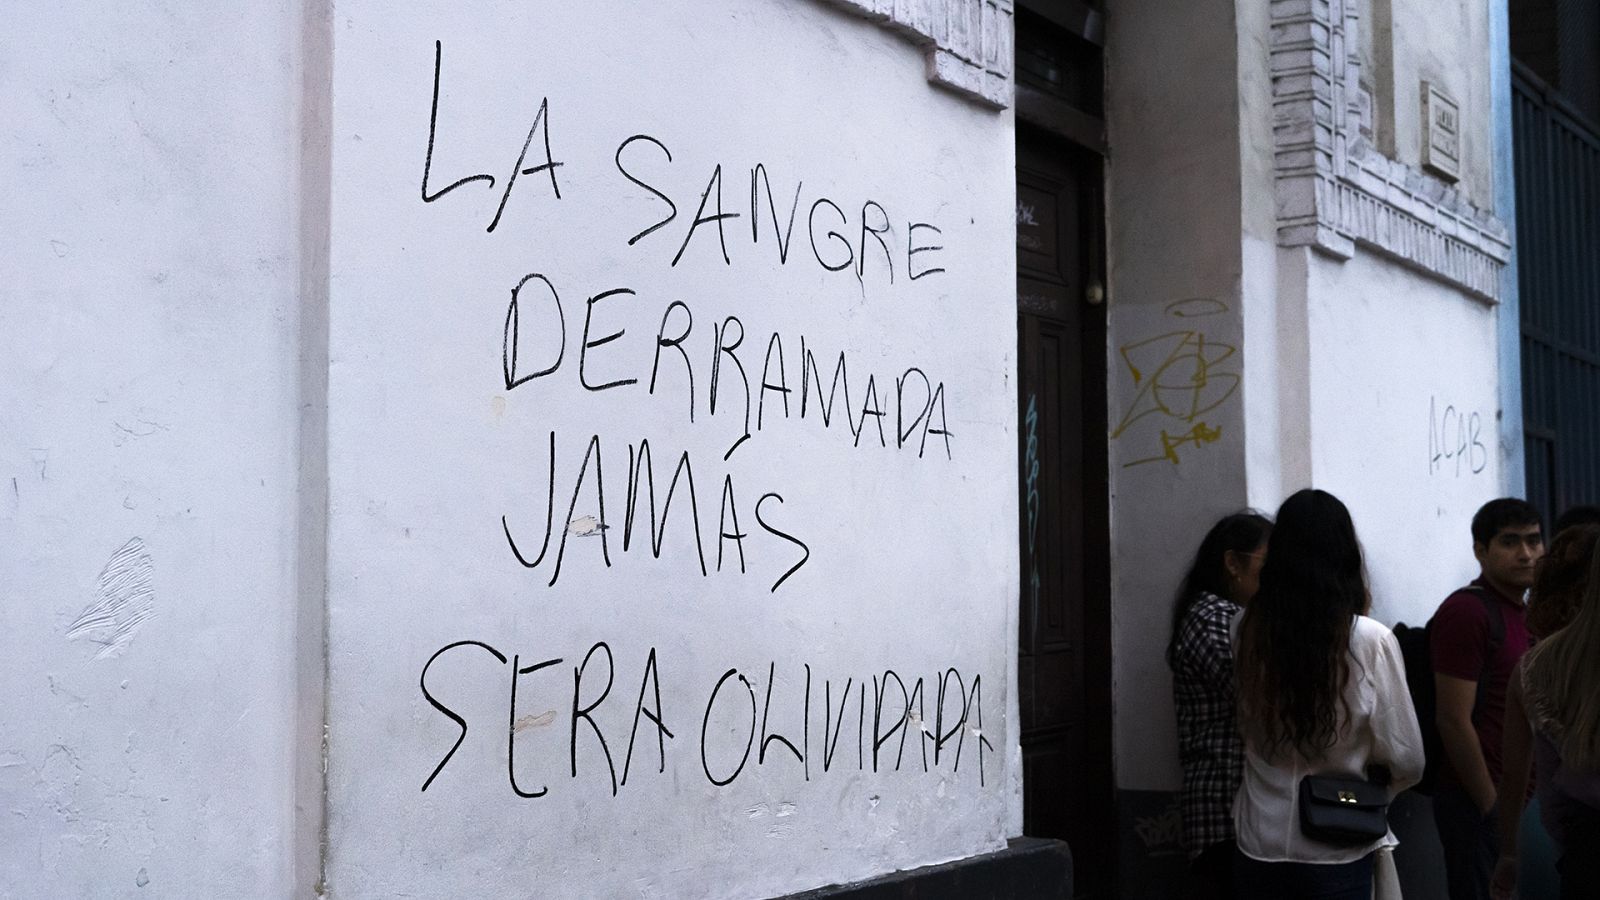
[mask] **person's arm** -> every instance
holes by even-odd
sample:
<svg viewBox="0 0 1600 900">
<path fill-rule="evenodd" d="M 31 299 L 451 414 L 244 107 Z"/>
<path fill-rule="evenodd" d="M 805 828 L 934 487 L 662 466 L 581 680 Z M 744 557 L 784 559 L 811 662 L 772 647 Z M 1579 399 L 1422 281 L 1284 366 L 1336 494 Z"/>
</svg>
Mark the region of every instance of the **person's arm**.
<svg viewBox="0 0 1600 900">
<path fill-rule="evenodd" d="M 1449 762 L 1467 794 L 1482 814 L 1488 815 L 1496 800 L 1496 788 L 1489 774 L 1477 733 L 1472 721 L 1472 712 L 1476 701 L 1478 682 L 1459 678 L 1435 672 L 1436 700 L 1436 725 Z"/>
<path fill-rule="evenodd" d="M 1231 627 L 1234 609 L 1220 603 L 1209 603 L 1200 616 L 1194 646 L 1196 668 L 1204 681 L 1215 691 L 1231 695 L 1233 690 L 1233 659 Z"/>
<path fill-rule="evenodd" d="M 1497 900 L 1505 900 L 1514 894 L 1518 866 L 1520 821 L 1524 809 L 1532 756 L 1533 732 L 1525 714 L 1520 662 L 1509 683 L 1504 728 L 1503 770 L 1499 814 L 1499 857 L 1491 883 L 1491 895 Z"/>
<path fill-rule="evenodd" d="M 1489 611 L 1479 597 L 1467 591 L 1459 591 L 1443 603 L 1428 628 L 1435 683 L 1435 721 L 1450 769 L 1478 810 L 1487 816 L 1496 801 L 1496 787 L 1489 774 L 1478 734 L 1472 716 L 1478 694 L 1479 680 L 1488 671 L 1489 653 L 1491 643 Z"/>
</svg>

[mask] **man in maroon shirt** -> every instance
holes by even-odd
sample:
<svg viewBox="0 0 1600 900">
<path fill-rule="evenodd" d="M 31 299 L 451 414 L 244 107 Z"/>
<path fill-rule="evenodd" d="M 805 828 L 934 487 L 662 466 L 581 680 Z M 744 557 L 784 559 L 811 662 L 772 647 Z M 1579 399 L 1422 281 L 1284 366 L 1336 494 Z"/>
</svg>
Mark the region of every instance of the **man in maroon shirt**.
<svg viewBox="0 0 1600 900">
<path fill-rule="evenodd" d="M 1545 550 L 1538 511 L 1524 500 L 1503 497 L 1485 504 L 1474 517 L 1471 529 L 1481 574 L 1471 585 L 1451 593 L 1435 614 L 1428 630 L 1436 690 L 1436 723 L 1446 755 L 1434 801 L 1434 815 L 1443 848 L 1451 900 L 1480 900 L 1488 897 L 1488 885 L 1497 856 L 1495 810 L 1501 773 L 1502 732 L 1509 677 L 1531 641 L 1525 624 L 1525 598 Z"/>
</svg>

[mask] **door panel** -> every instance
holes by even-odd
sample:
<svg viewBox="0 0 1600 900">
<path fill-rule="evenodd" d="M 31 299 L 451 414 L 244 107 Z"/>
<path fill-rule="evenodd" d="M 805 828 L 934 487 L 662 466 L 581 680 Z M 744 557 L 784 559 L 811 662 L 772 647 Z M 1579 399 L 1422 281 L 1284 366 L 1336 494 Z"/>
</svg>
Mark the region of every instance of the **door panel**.
<svg viewBox="0 0 1600 900">
<path fill-rule="evenodd" d="M 1024 830 L 1029 835 L 1067 839 L 1076 858 L 1096 862 L 1077 870 L 1079 897 L 1103 896 L 1111 884 L 1112 836 L 1109 700 L 1109 638 L 1105 565 L 1105 371 L 1103 310 L 1085 303 L 1085 289 L 1098 248 L 1100 163 L 1097 157 L 1018 131 L 1017 199 L 1021 584 L 1019 644 L 1019 696 L 1024 767 Z"/>
</svg>

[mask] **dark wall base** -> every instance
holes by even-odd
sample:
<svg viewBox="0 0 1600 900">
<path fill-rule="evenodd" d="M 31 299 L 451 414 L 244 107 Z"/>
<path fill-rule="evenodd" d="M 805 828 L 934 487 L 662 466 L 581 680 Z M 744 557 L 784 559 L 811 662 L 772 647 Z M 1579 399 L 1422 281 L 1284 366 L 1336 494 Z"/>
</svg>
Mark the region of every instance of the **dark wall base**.
<svg viewBox="0 0 1600 900">
<path fill-rule="evenodd" d="M 1117 792 L 1118 840 L 1118 882 L 1116 896 L 1122 900 L 1167 900 L 1181 896 L 1188 863 L 1182 843 L 1182 819 L 1177 792 L 1121 790 Z"/>
<path fill-rule="evenodd" d="M 1067 845 L 1059 841 L 1025 837 L 1011 840 L 1005 850 L 938 865 L 898 872 L 868 881 L 845 885 L 835 885 L 788 896 L 785 900 L 1014 900 L 1072 897 L 1073 860 Z"/>
</svg>

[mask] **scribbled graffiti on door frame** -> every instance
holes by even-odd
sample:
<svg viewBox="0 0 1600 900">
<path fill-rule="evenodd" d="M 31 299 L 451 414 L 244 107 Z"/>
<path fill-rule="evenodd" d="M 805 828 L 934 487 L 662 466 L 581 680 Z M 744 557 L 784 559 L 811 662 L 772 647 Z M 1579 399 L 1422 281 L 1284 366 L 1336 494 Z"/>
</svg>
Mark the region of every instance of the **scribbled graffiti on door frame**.
<svg viewBox="0 0 1600 900">
<path fill-rule="evenodd" d="M 1028 561 L 1029 571 L 1030 609 L 1037 610 L 1041 584 L 1036 553 L 1036 534 L 1042 503 L 1038 485 L 1040 470 L 1037 399 L 1036 394 L 1030 391 L 1024 420 L 1027 431 L 1024 470 L 1024 483 L 1027 491 L 1026 502 L 1028 529 Z"/>
<path fill-rule="evenodd" d="M 1209 425 L 1199 417 L 1220 407 L 1234 395 L 1242 379 L 1237 371 L 1219 371 L 1219 367 L 1236 355 L 1238 347 L 1215 340 L 1197 328 L 1180 328 L 1120 346 L 1119 353 L 1138 390 L 1109 437 L 1119 440 L 1133 424 L 1153 415 L 1174 424 L 1160 429 L 1158 454 L 1125 463 L 1124 468 L 1163 460 L 1175 465 L 1182 461 L 1177 451 L 1190 443 L 1197 449 L 1221 439 L 1222 427 Z M 1227 312 L 1227 305 L 1212 298 L 1194 298 L 1171 302 L 1165 309 L 1166 316 L 1177 319 L 1200 318 Z"/>
</svg>

